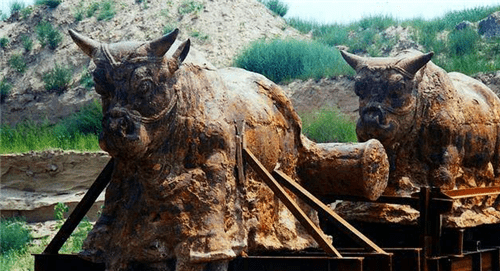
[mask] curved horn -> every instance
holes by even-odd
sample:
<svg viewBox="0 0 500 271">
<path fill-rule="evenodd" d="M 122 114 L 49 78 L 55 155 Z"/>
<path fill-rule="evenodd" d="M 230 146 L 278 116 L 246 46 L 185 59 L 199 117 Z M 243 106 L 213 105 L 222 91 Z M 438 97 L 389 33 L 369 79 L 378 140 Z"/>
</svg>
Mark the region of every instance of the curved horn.
<svg viewBox="0 0 500 271">
<path fill-rule="evenodd" d="M 165 54 L 170 48 L 175 41 L 179 32 L 179 29 L 175 29 L 170 33 L 169 34 L 150 42 L 150 49 L 153 55 L 159 57 L 163 57 Z"/>
<path fill-rule="evenodd" d="M 190 39 L 188 39 L 180 45 L 176 51 L 172 56 L 174 59 L 178 59 L 180 64 L 181 63 L 182 63 L 187 56 L 188 53 L 190 48 Z"/>
<path fill-rule="evenodd" d="M 404 58 L 401 62 L 396 65 L 413 76 L 414 75 L 425 65 L 429 62 L 434 54 L 434 51 L 429 53 L 412 57 L 405 59 Z"/>
<path fill-rule="evenodd" d="M 73 40 L 85 54 L 92 58 L 95 51 L 100 45 L 100 43 L 80 34 L 75 31 L 71 29 L 68 30 L 68 31 L 70 35 Z"/>
<path fill-rule="evenodd" d="M 340 52 L 345 61 L 355 70 L 357 71 L 364 62 L 365 62 L 363 58 L 359 56 L 349 53 L 343 50 L 340 50 Z"/>
</svg>

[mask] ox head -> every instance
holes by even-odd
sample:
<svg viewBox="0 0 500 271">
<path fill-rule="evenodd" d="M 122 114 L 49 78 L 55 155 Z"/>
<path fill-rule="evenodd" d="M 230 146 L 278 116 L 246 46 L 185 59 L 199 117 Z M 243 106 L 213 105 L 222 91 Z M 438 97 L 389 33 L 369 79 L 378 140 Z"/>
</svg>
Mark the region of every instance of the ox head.
<svg viewBox="0 0 500 271">
<path fill-rule="evenodd" d="M 96 92 L 101 95 L 103 107 L 103 131 L 99 139 L 99 143 L 102 149 L 109 152 L 113 157 L 141 157 L 161 143 L 162 138 L 160 126 L 165 123 L 175 110 L 177 99 L 177 95 L 174 90 L 175 78 L 174 74 L 188 54 L 191 42 L 188 40 L 179 46 L 170 59 L 164 56 L 174 42 L 178 34 L 178 28 L 171 33 L 151 42 L 124 42 L 108 44 L 101 43 L 79 34 L 73 30 L 69 30 L 71 37 L 85 54 L 91 57 L 96 66 L 93 75 Z"/>
<path fill-rule="evenodd" d="M 356 71 L 355 86 L 355 92 L 359 99 L 359 103 L 360 117 L 357 124 L 356 132 L 360 141 L 366 141 L 372 138 L 378 139 L 385 147 L 390 149 L 407 136 L 412 126 L 414 126 L 417 101 L 417 92 L 414 77 L 417 72 L 430 61 L 433 53 L 413 55 L 401 58 L 365 58 L 341 51 L 342 56 L 351 67 Z"/>
</svg>

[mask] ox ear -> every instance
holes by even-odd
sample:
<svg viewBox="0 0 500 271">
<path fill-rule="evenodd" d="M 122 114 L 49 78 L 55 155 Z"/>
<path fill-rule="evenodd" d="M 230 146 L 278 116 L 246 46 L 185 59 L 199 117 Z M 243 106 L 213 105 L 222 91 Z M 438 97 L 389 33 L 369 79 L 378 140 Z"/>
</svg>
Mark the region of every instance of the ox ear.
<svg viewBox="0 0 500 271">
<path fill-rule="evenodd" d="M 85 54 L 92 58 L 96 49 L 100 47 L 100 43 L 89 38 L 83 35 L 82 35 L 71 29 L 68 30 L 68 31 L 70 35 L 73 40 Z"/>
<path fill-rule="evenodd" d="M 364 62 L 364 59 L 361 57 L 347 52 L 343 50 L 340 50 L 340 52 L 345 61 L 356 71 L 358 71 L 358 70 Z"/>
<path fill-rule="evenodd" d="M 179 29 L 175 29 L 170 33 L 169 34 L 150 42 L 150 49 L 152 54 L 157 57 L 163 57 L 165 54 L 170 48 L 175 41 L 179 32 Z"/>
<path fill-rule="evenodd" d="M 179 46 L 176 51 L 172 56 L 175 59 L 177 59 L 179 64 L 182 63 L 187 56 L 189 52 L 190 46 L 190 39 L 188 39 Z"/>
<path fill-rule="evenodd" d="M 405 71 L 412 75 L 414 75 L 425 65 L 429 62 L 434 54 L 434 52 L 429 53 L 412 57 L 403 60 L 399 63 L 396 65 Z"/>
</svg>

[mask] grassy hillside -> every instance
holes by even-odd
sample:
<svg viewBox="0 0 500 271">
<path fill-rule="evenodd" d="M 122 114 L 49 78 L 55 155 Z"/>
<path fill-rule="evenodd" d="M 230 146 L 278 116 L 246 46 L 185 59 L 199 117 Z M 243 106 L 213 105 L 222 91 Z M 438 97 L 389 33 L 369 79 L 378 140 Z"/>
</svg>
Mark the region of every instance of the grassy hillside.
<svg viewBox="0 0 500 271">
<path fill-rule="evenodd" d="M 321 62 L 316 68 L 314 75 L 310 77 L 306 63 L 312 63 L 319 60 L 318 55 L 323 55 L 327 57 L 338 54 L 336 46 L 345 46 L 353 53 L 372 56 L 388 56 L 401 38 L 397 35 L 388 35 L 385 31 L 391 27 L 399 27 L 405 29 L 412 41 L 421 46 L 422 51 L 435 51 L 434 62 L 448 71 L 456 71 L 471 75 L 480 72 L 492 72 L 500 69 L 500 38 L 484 38 L 479 35 L 477 29 L 477 22 L 500 9 L 500 5 L 488 7 L 480 7 L 447 13 L 441 17 L 430 20 L 416 19 L 400 21 L 389 16 L 371 16 L 350 24 L 323 24 L 311 21 L 294 18 L 287 20 L 288 24 L 304 33 L 312 33 L 313 42 L 300 44 L 300 50 L 295 43 L 289 41 L 285 44 L 274 41 L 257 42 L 249 46 L 235 61 L 235 65 L 263 74 L 282 82 L 294 78 L 326 77 L 339 74 L 348 75 L 353 74 L 341 58 L 336 58 L 324 67 Z M 292 64 L 293 68 L 284 67 L 280 57 L 274 57 L 273 62 L 268 61 L 275 56 L 285 55 L 291 52 L 301 52 L 300 61 L 296 61 Z M 473 26 L 457 31 L 454 26 L 463 21 L 474 22 Z M 259 69 L 260 63 L 268 63 L 264 69 Z M 291 70 L 287 74 L 283 74 L 283 70 Z M 280 77 L 276 78 L 276 73 L 281 73 Z M 295 71 L 304 71 L 299 74 Z"/>
</svg>

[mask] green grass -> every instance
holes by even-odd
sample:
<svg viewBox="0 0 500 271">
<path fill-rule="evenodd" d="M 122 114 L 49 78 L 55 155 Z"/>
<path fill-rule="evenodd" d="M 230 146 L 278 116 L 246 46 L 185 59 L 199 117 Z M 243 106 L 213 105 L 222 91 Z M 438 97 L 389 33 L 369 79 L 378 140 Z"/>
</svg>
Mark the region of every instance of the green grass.
<svg viewBox="0 0 500 271">
<path fill-rule="evenodd" d="M 357 142 L 357 138 L 355 129 L 356 125 L 354 121 L 351 120 L 340 112 L 337 108 L 324 108 L 315 112 L 298 113 L 302 120 L 303 134 L 307 136 L 310 139 L 318 143 L 337 142 Z"/>
<path fill-rule="evenodd" d="M 0 82 L 0 103 L 6 102 L 5 101 L 6 99 L 10 93 L 11 89 L 12 89 L 12 85 L 9 83 L 7 81 L 4 77 Z"/>
<path fill-rule="evenodd" d="M 10 4 L 10 8 L 11 14 L 13 14 L 19 12 L 23 9 L 25 8 L 25 6 L 24 2 L 15 0 L 17 1 L 12 1 Z"/>
<path fill-rule="evenodd" d="M 17 218 L 15 219 L 0 219 L 0 237 L 2 248 L 0 255 L 0 270 L 34 270 L 34 258 L 32 254 L 41 254 L 50 241 L 47 237 L 43 237 L 35 242 L 31 236 L 31 231 L 22 219 Z M 83 242 L 87 236 L 88 232 L 92 229 L 92 224 L 85 217 L 65 243 L 59 252 L 63 254 L 73 254 L 81 251 Z M 55 217 L 58 217 L 58 224 L 60 228 L 64 221 L 62 214 L 66 214 L 68 207 L 62 203 L 58 203 L 55 208 L 54 213 Z M 4 251 L 4 246 L 9 249 Z"/>
<path fill-rule="evenodd" d="M 1 125 L 0 136 L 0 153 L 22 153 L 32 151 L 40 151 L 50 149 L 55 149 L 89 151 L 96 151 L 100 150 L 98 143 L 98 135 L 101 130 L 102 109 L 98 102 L 96 101 L 91 104 L 84 107 L 78 112 L 63 120 L 56 125 L 52 125 L 47 122 L 39 124 L 28 121 L 21 122 L 14 127 L 4 124 Z"/>
<path fill-rule="evenodd" d="M 475 29 L 467 29 L 460 31 L 455 30 L 455 25 L 463 21 L 477 22 L 500 9 L 500 4 L 495 6 L 479 7 L 449 12 L 442 16 L 431 20 L 426 20 L 419 18 L 403 21 L 399 21 L 389 16 L 370 16 L 359 21 L 348 24 L 323 24 L 313 21 L 304 20 L 295 18 L 287 19 L 288 24 L 304 33 L 312 33 L 313 39 L 329 46 L 347 46 L 350 52 L 358 54 L 367 54 L 371 56 L 387 56 L 397 42 L 398 37 L 389 38 L 381 36 L 381 32 L 391 26 L 398 26 L 409 27 L 413 39 L 424 47 L 424 51 L 435 51 L 433 61 L 448 71 L 458 71 L 470 75 L 480 72 L 490 72 L 497 71 L 498 67 L 500 46 L 497 39 L 482 39 Z"/>
<path fill-rule="evenodd" d="M 47 45 L 52 50 L 56 49 L 58 45 L 59 45 L 63 38 L 63 36 L 60 31 L 59 31 L 55 28 L 49 22 L 43 21 L 36 26 L 36 29 L 37 37 L 43 48 Z"/>
<path fill-rule="evenodd" d="M 37 5 L 45 5 L 49 7 L 50 8 L 55 8 L 60 4 L 62 3 L 62 0 L 38 0 L 34 3 Z"/>
<path fill-rule="evenodd" d="M 103 20 L 108 21 L 112 19 L 116 13 L 115 8 L 115 2 L 113 1 L 108 0 L 106 1 L 100 2 L 99 8 L 97 16 L 96 15 L 97 20 Z"/>
<path fill-rule="evenodd" d="M 24 35 L 22 36 L 21 37 L 21 41 L 23 45 L 23 48 L 28 52 L 32 50 L 33 46 L 33 41 L 30 37 L 29 35 Z"/>
<path fill-rule="evenodd" d="M 8 253 L 12 251 L 25 251 L 29 242 L 31 241 L 31 235 L 30 231 L 27 227 L 25 221 L 21 218 L 16 218 L 12 219 L 0 219 L 0 252 L 3 254 Z"/>
<path fill-rule="evenodd" d="M 54 68 L 44 74 L 42 77 L 43 82 L 47 91 L 54 91 L 60 94 L 66 89 L 71 81 L 73 72 L 71 68 L 55 63 Z"/>
<path fill-rule="evenodd" d="M 27 67 L 26 61 L 23 55 L 21 54 L 14 54 L 10 57 L 9 62 L 9 64 L 11 68 L 22 74 L 26 71 Z"/>
<path fill-rule="evenodd" d="M 1 37 L 0 40 L 0 46 L 3 50 L 4 49 L 8 46 L 9 42 L 9 39 L 8 38 L 4 36 L 5 37 Z"/>
<path fill-rule="evenodd" d="M 201 2 L 190 0 L 184 0 L 178 8 L 178 10 L 179 14 L 183 15 L 191 13 L 196 13 L 201 11 L 202 9 L 203 11 L 204 6 Z"/>
<path fill-rule="evenodd" d="M 32 240 L 31 230 L 27 226 L 23 218 L 12 218 L 6 219 L 0 218 L 0 270 L 33 270 L 34 264 L 30 265 L 26 264 L 26 256 L 28 255 L 32 257 L 30 253 L 30 243 Z"/>
<path fill-rule="evenodd" d="M 270 10 L 274 13 L 282 17 L 284 17 L 288 11 L 289 10 L 289 6 L 285 3 L 279 0 L 257 0 L 263 4 Z"/>
<path fill-rule="evenodd" d="M 341 74 L 352 74 L 352 71 L 342 59 L 338 50 L 314 41 L 310 42 L 306 41 L 290 40 L 274 40 L 272 41 L 258 41 L 253 43 L 235 59 L 234 65 L 264 75 L 273 81 L 277 82 L 281 82 L 297 78 L 303 79 L 329 77 Z"/>
</svg>

